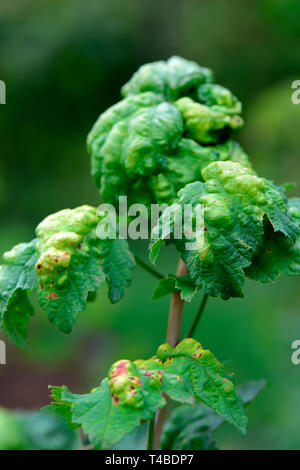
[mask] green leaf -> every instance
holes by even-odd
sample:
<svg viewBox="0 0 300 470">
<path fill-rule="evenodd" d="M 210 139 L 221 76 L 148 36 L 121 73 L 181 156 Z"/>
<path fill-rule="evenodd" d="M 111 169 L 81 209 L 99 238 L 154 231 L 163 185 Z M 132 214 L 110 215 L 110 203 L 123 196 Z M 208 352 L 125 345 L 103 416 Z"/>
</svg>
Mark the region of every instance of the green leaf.
<svg viewBox="0 0 300 470">
<path fill-rule="evenodd" d="M 197 286 L 195 286 L 191 279 L 188 275 L 184 276 L 176 276 L 170 274 L 165 278 L 161 279 L 158 283 L 153 292 L 152 297 L 153 300 L 158 299 L 175 291 L 179 291 L 181 299 L 190 303 L 192 299 L 197 291 Z"/>
<path fill-rule="evenodd" d="M 221 416 L 217 415 L 214 411 L 203 404 L 198 403 L 191 407 L 184 405 L 177 407 L 172 413 L 165 425 L 163 430 L 162 441 L 162 449 L 167 450 L 211 450 L 216 449 L 213 434 L 225 420 Z M 246 383 L 238 387 L 238 392 L 241 397 L 244 404 L 245 405 L 253 401 L 257 395 L 265 386 L 265 380 L 258 380 L 260 381 Z"/>
<path fill-rule="evenodd" d="M 82 426 L 84 431 L 96 448 L 108 449 L 123 438 L 127 434 L 132 432 L 140 425 L 141 421 L 153 418 L 156 411 L 167 403 L 162 394 L 166 394 L 172 399 L 181 403 L 193 404 L 197 402 L 203 402 L 210 406 L 225 419 L 234 424 L 244 434 L 247 422 L 240 399 L 235 392 L 233 384 L 223 369 L 223 367 L 209 351 L 203 349 L 201 345 L 192 339 L 185 339 L 174 349 L 167 345 L 163 345 L 158 349 L 157 356 L 147 360 L 139 360 L 134 362 L 123 360 L 116 362 L 111 368 L 107 379 L 102 380 L 101 385 L 87 394 L 83 395 L 72 394 L 65 388 L 56 387 L 51 397 L 56 401 L 50 405 L 53 410 L 57 409 L 61 415 L 68 414 L 71 409 L 73 424 Z"/>
<path fill-rule="evenodd" d="M 35 264 L 38 256 L 36 250 L 37 241 L 36 239 L 29 243 L 23 243 L 16 246 L 10 251 L 4 254 L 4 263 L 0 268 L 0 325 L 4 332 L 15 345 L 23 348 L 27 347 L 26 337 L 27 335 L 27 328 L 30 316 L 33 314 L 33 310 L 29 302 L 25 291 L 37 288 L 37 278 L 35 270 Z"/>
<path fill-rule="evenodd" d="M 28 348 L 27 337 L 27 331 L 30 318 L 35 313 L 28 299 L 26 292 L 20 289 L 17 289 L 8 301 L 7 307 L 2 317 L 1 324 L 0 324 L 3 331 L 5 333 L 12 343 L 19 347 L 24 349 Z"/>
<path fill-rule="evenodd" d="M 131 272 L 135 265 L 134 257 L 130 251 L 126 240 L 120 239 L 113 240 L 102 240 L 100 249 L 101 257 L 101 265 L 107 277 L 109 289 L 109 297 L 112 303 L 118 302 L 124 295 L 124 289 L 130 285 L 132 276 Z"/>
<path fill-rule="evenodd" d="M 300 275 L 300 237 L 299 233 L 294 244 L 292 240 L 280 232 L 274 232 L 273 228 L 270 223 L 266 223 L 264 236 L 261 244 L 254 255 L 252 263 L 245 271 L 246 275 L 252 279 L 265 283 L 268 282 L 274 282 L 280 274 L 291 276 Z M 291 198 L 288 202 L 288 210 L 289 214 L 296 226 L 300 227 L 300 199 L 296 198 Z"/>
<path fill-rule="evenodd" d="M 189 274 L 195 285 L 203 288 L 205 292 L 213 296 L 220 296 L 224 299 L 231 297 L 242 297 L 242 288 L 245 276 L 245 269 L 251 265 L 253 257 L 262 245 L 265 227 L 265 221 L 269 220 L 273 231 L 280 231 L 285 237 L 288 243 L 293 244 L 299 235 L 299 228 L 293 219 L 283 196 L 279 190 L 270 182 L 254 175 L 252 171 L 236 163 L 227 161 L 210 163 L 202 172 L 204 183 L 196 182 L 188 185 L 180 191 L 178 199 L 164 211 L 152 233 L 152 244 L 150 254 L 150 262 L 156 262 L 160 248 L 164 240 L 170 243 L 174 243 L 188 267 Z M 198 220 L 200 227 L 188 238 L 184 229 L 181 234 L 176 233 L 178 220 L 184 228 L 184 212 L 186 205 L 192 205 L 192 218 L 194 223 L 198 209 Z M 194 243 L 195 248 L 191 249 L 187 246 L 187 242 Z"/>
<path fill-rule="evenodd" d="M 53 401 L 49 405 L 42 408 L 42 412 L 48 413 L 52 413 L 59 416 L 67 423 L 70 428 L 75 429 L 80 427 L 72 422 L 72 408 L 71 404 L 63 399 L 63 393 L 69 390 L 64 386 L 49 386 L 50 391 L 51 389 L 50 397 Z"/>
<path fill-rule="evenodd" d="M 174 292 L 175 290 L 175 280 L 174 276 L 169 276 L 164 278 L 159 281 L 154 290 L 152 295 L 152 299 L 155 300 L 161 298 Z"/>
</svg>

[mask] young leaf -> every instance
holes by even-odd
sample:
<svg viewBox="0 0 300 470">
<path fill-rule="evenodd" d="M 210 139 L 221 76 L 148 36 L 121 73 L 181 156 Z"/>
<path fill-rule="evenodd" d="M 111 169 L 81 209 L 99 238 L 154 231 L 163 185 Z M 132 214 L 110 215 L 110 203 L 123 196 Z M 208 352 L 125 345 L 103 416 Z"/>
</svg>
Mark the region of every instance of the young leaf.
<svg viewBox="0 0 300 470">
<path fill-rule="evenodd" d="M 168 275 L 167 277 L 160 280 L 154 290 L 152 296 L 152 300 L 158 299 L 175 291 L 179 291 L 181 299 L 190 303 L 192 299 L 197 291 L 197 287 L 188 275 L 182 276 Z"/>
<path fill-rule="evenodd" d="M 168 276 L 160 280 L 156 286 L 152 294 L 152 300 L 155 300 L 161 298 L 174 292 L 175 290 L 175 280 L 174 276 Z"/>
<path fill-rule="evenodd" d="M 200 67 L 197 63 L 186 60 L 180 57 L 175 56 L 165 61 L 159 61 L 144 65 L 135 73 L 128 83 L 125 84 L 122 89 L 122 96 L 136 95 L 148 91 L 164 96 L 166 100 L 171 101 L 190 94 L 194 94 L 195 90 L 202 84 L 213 81 L 213 75 L 211 70 L 204 67 Z"/>
<path fill-rule="evenodd" d="M 53 401 L 49 405 L 42 408 L 42 411 L 46 413 L 53 413 L 60 416 L 68 425 L 70 428 L 75 429 L 79 427 L 76 423 L 72 422 L 72 408 L 71 404 L 63 399 L 63 393 L 68 391 L 66 386 L 57 387 L 59 386 L 49 386 L 50 391 L 51 389 L 50 397 Z"/>
<path fill-rule="evenodd" d="M 188 97 L 183 97 L 174 103 L 181 113 L 183 118 L 188 137 L 193 139 L 200 143 L 209 144 L 218 143 L 226 138 L 228 138 L 233 131 L 240 129 L 243 125 L 243 119 L 237 115 L 232 115 L 232 112 L 226 108 L 215 106 L 210 107 L 196 102 Z"/>
<path fill-rule="evenodd" d="M 149 206 L 153 203 L 173 203 L 179 189 L 192 182 L 202 180 L 201 170 L 215 160 L 236 160 L 250 168 L 247 156 L 237 145 L 226 146 L 225 140 L 233 130 L 242 127 L 243 121 L 238 115 L 241 111 L 241 104 L 231 92 L 219 85 L 211 84 L 213 78 L 210 70 L 201 67 L 195 63 L 175 56 L 165 62 L 162 61 L 144 65 L 122 89 L 124 99 L 101 114 L 88 136 L 88 150 L 91 155 L 91 167 L 96 185 L 100 188 L 102 199 L 117 205 L 119 195 L 127 195 L 130 203 L 143 203 Z M 221 145 L 219 149 L 206 143 Z"/>
<path fill-rule="evenodd" d="M 211 450 L 216 448 L 213 434 L 225 420 L 211 409 L 204 405 L 199 403 L 194 405 L 192 408 L 186 405 L 178 406 L 172 413 L 169 419 L 164 426 L 162 438 L 162 449 L 175 450 L 179 449 L 184 450 Z M 258 380 L 260 381 L 246 383 L 238 387 L 237 390 L 242 399 L 245 406 L 256 398 L 257 394 L 265 387 L 265 380 Z"/>
<path fill-rule="evenodd" d="M 206 83 L 207 84 L 200 85 L 197 90 L 197 97 L 199 102 L 208 106 L 212 106 L 212 109 L 220 111 L 226 114 L 241 114 L 242 110 L 242 106 L 240 101 L 226 88 L 216 84 Z"/>
<path fill-rule="evenodd" d="M 228 162 L 214 162 L 207 166 L 202 172 L 204 183 L 199 182 L 188 185 L 179 192 L 179 197 L 172 206 L 164 211 L 152 233 L 152 245 L 150 255 L 150 261 L 155 262 L 158 256 L 160 248 L 164 240 L 170 239 L 177 247 L 188 267 L 190 276 L 196 285 L 203 287 L 204 291 L 213 296 L 220 296 L 224 299 L 236 296 L 242 296 L 242 287 L 245 275 L 244 269 L 251 265 L 253 256 L 261 246 L 264 234 L 265 218 L 269 219 L 274 231 L 280 231 L 290 243 L 294 243 L 300 231 L 290 214 L 284 198 L 281 193 L 272 183 L 253 174 L 253 172 L 237 163 Z M 202 223 L 201 227 L 188 239 L 184 230 L 181 237 L 174 238 L 176 223 L 182 217 L 186 204 L 191 204 L 193 208 L 192 217 L 196 217 L 197 209 L 201 208 L 198 217 Z M 188 249 L 186 242 L 195 243 L 195 249 Z"/>
</svg>

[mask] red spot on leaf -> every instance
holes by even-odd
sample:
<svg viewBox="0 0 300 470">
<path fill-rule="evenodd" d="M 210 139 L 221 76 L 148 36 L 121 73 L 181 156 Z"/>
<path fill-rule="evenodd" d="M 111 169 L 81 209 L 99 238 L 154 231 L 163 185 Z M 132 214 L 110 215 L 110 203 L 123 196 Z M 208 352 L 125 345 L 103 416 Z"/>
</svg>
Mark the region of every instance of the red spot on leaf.
<svg viewBox="0 0 300 470">
<path fill-rule="evenodd" d="M 113 402 L 113 404 L 116 404 L 120 401 L 120 397 L 116 396 L 115 395 Z"/>
<path fill-rule="evenodd" d="M 58 298 L 58 295 L 54 292 L 50 292 L 49 297 L 50 300 L 53 300 Z"/>
<path fill-rule="evenodd" d="M 113 370 L 112 369 L 111 376 L 112 378 L 125 374 L 127 374 L 127 367 L 129 363 L 129 361 L 125 360 L 124 361 L 120 361 Z"/>
</svg>

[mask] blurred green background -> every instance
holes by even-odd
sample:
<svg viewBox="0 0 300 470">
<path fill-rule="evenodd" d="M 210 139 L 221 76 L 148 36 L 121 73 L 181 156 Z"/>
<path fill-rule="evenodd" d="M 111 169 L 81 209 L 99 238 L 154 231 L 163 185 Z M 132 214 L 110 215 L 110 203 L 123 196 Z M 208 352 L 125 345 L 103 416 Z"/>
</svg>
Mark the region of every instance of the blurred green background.
<svg viewBox="0 0 300 470">
<path fill-rule="evenodd" d="M 300 107 L 291 103 L 291 81 L 300 78 L 300 2 L 296 0 L 254 0 L 250 2 L 215 0 L 106 0 L 85 2 L 78 0 L 0 0 L 0 77 L 7 85 L 7 104 L 0 109 L 0 212 L 1 216 L 0 251 L 5 251 L 19 241 L 28 241 L 33 237 L 36 224 L 47 215 L 60 209 L 88 203 L 98 205 L 99 196 L 90 176 L 89 161 L 85 145 L 86 135 L 99 113 L 118 100 L 120 87 L 141 64 L 177 54 L 212 68 L 219 83 L 230 88 L 244 103 L 245 127 L 238 138 L 252 159 L 258 173 L 280 183 L 292 181 L 299 185 L 290 194 L 300 194 L 300 171 L 299 149 Z M 237 382 L 266 378 L 271 384 L 248 409 L 249 429 L 247 438 L 243 439 L 227 425 L 216 434 L 219 447 L 231 449 L 300 449 L 300 368 L 291 363 L 291 342 L 300 338 L 300 312 L 299 279 L 282 279 L 275 285 L 258 285 L 248 281 L 244 299 L 225 301 L 211 299 L 196 336 L 220 358 L 228 360 L 228 368 L 236 372 Z M 85 392 L 103 377 L 111 363 L 120 358 L 136 359 L 154 353 L 157 345 L 164 341 L 168 310 L 168 299 L 149 302 L 156 281 L 138 267 L 134 273 L 133 284 L 120 304 L 110 305 L 103 288 L 96 301 L 80 314 L 72 335 L 65 336 L 47 321 L 45 313 L 40 311 L 32 321 L 29 333 L 31 349 L 23 352 L 8 344 L 7 366 L 0 366 L 0 405 L 13 409 L 34 409 L 48 403 L 48 384 L 66 384 L 75 392 Z M 177 255 L 170 248 L 164 251 L 158 266 L 163 273 L 174 272 L 177 264 Z M 185 332 L 200 301 L 199 297 L 185 309 L 183 328 Z M 132 249 L 146 259 L 146 244 L 137 242 Z"/>
</svg>

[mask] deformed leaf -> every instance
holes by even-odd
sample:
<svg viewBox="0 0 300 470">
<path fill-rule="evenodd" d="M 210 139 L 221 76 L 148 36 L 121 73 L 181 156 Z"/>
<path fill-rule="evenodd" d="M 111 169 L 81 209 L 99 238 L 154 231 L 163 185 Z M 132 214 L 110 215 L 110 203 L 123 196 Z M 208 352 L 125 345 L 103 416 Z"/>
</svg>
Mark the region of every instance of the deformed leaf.
<svg viewBox="0 0 300 470">
<path fill-rule="evenodd" d="M 209 351 L 203 350 L 202 346 L 193 339 L 185 339 L 174 349 L 167 345 L 163 345 L 158 349 L 157 356 L 147 360 L 139 360 L 134 362 L 123 360 L 116 362 L 109 371 L 108 378 L 103 380 L 100 385 L 87 394 L 83 395 L 72 394 L 64 387 L 56 387 L 51 397 L 56 401 L 50 405 L 53 410 L 57 409 L 61 416 L 71 410 L 73 424 L 82 426 L 84 431 L 96 448 L 107 449 L 122 439 L 125 435 L 134 431 L 142 421 L 153 418 L 156 411 L 166 404 L 164 393 L 172 399 L 181 403 L 193 404 L 197 402 L 203 402 L 210 406 L 225 419 L 232 423 L 244 434 L 247 422 L 242 404 L 234 389 L 233 383 L 224 371 L 222 366 Z"/>
<path fill-rule="evenodd" d="M 231 297 L 242 296 L 242 288 L 245 276 L 245 268 L 249 267 L 255 254 L 261 247 L 264 234 L 266 218 L 274 231 L 281 233 L 285 238 L 287 243 L 294 244 L 299 234 L 299 228 L 292 217 L 282 193 L 270 182 L 262 178 L 257 177 L 253 172 L 237 163 L 225 161 L 211 163 L 201 172 L 205 183 L 197 182 L 188 185 L 180 191 L 178 199 L 164 211 L 152 233 L 152 243 L 150 255 L 150 260 L 155 263 L 164 240 L 175 244 L 188 268 L 190 277 L 196 285 L 203 288 L 205 292 L 213 296 L 220 296 L 224 299 Z M 194 222 L 197 215 L 201 223 L 196 230 L 188 232 L 189 238 L 185 229 L 178 233 L 178 228 L 184 227 L 184 210 L 187 205 L 192 205 L 192 221 Z M 193 248 L 188 247 L 187 243 L 194 243 Z M 179 219 L 181 225 L 177 224 Z"/>
<path fill-rule="evenodd" d="M 231 93 L 231 91 L 219 85 L 210 83 L 205 83 L 207 84 L 200 85 L 197 90 L 197 97 L 199 102 L 212 107 L 212 109 L 223 112 L 229 114 L 241 114 L 242 110 L 242 106 L 240 101 Z"/>
<path fill-rule="evenodd" d="M 42 308 L 48 312 L 50 321 L 58 325 L 60 329 L 66 333 L 70 332 L 78 313 L 85 309 L 89 293 L 95 292 L 102 283 L 107 279 L 109 287 L 109 297 L 115 303 L 124 295 L 124 288 L 130 284 L 131 278 L 131 271 L 134 266 L 133 255 L 129 252 L 126 240 L 117 239 L 100 240 L 96 233 L 96 227 L 100 219 L 96 212 L 96 208 L 88 206 L 83 206 L 72 210 L 63 210 L 46 218 L 37 228 L 37 234 L 39 239 L 38 250 L 40 254 L 36 267 L 39 283 L 38 297 Z"/>
<path fill-rule="evenodd" d="M 72 422 L 82 426 L 84 431 L 96 448 L 109 449 L 111 445 L 121 440 L 125 434 L 130 433 L 140 425 L 141 420 L 146 420 L 152 418 L 157 409 L 164 406 L 166 402 L 160 393 L 161 376 L 157 373 L 150 375 L 141 371 L 133 362 L 123 360 L 118 362 L 111 368 L 108 379 L 104 379 L 99 387 L 84 395 L 74 395 L 67 391 L 62 392 L 62 400 L 72 405 Z"/>
<path fill-rule="evenodd" d="M 210 163 L 217 160 L 238 160 L 242 164 L 250 167 L 248 158 L 237 144 L 227 145 L 226 140 L 235 129 L 239 129 L 244 124 L 240 116 L 241 104 L 231 92 L 219 85 L 213 84 L 213 77 L 211 71 L 193 62 L 177 57 L 173 57 L 166 61 L 156 62 L 142 66 L 122 89 L 123 99 L 100 115 L 88 136 L 88 150 L 91 155 L 92 174 L 105 202 L 117 205 L 119 196 L 127 195 L 130 203 L 143 203 L 149 207 L 152 203 L 173 203 L 178 191 L 187 184 L 202 179 L 201 171 Z"/>
<path fill-rule="evenodd" d="M 194 94 L 198 87 L 205 83 L 213 81 L 213 75 L 211 70 L 205 67 L 201 67 L 195 62 L 186 60 L 175 55 L 166 61 L 159 61 L 141 66 L 137 72 L 133 76 L 128 83 L 125 84 L 122 89 L 122 96 L 134 95 L 149 91 L 153 92 L 165 97 L 165 99 L 171 101 L 190 94 Z"/>
<path fill-rule="evenodd" d="M 196 102 L 188 97 L 184 97 L 175 102 L 176 106 L 182 114 L 187 132 L 187 136 L 195 140 L 200 143 L 217 143 L 229 137 L 232 132 L 240 129 L 243 125 L 243 120 L 240 116 L 232 114 L 227 108 L 215 106 L 210 107 Z"/>
<path fill-rule="evenodd" d="M 83 206 L 76 209 L 61 211 L 46 218 L 37 228 L 37 234 L 40 240 L 38 247 L 40 255 L 36 265 L 36 269 L 39 281 L 38 297 L 42 308 L 48 312 L 49 320 L 57 325 L 62 331 L 69 333 L 75 321 L 77 314 L 85 309 L 89 291 L 94 291 L 104 282 L 105 278 L 100 262 L 100 253 L 99 246 L 101 242 L 96 235 L 95 228 L 99 220 L 96 214 L 96 209 L 89 206 Z"/>
</svg>

